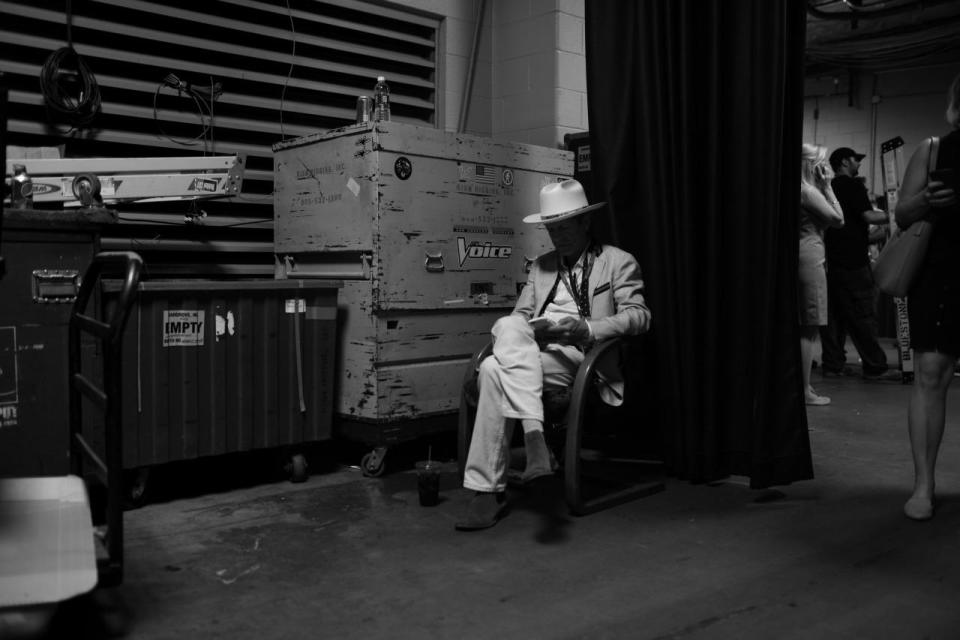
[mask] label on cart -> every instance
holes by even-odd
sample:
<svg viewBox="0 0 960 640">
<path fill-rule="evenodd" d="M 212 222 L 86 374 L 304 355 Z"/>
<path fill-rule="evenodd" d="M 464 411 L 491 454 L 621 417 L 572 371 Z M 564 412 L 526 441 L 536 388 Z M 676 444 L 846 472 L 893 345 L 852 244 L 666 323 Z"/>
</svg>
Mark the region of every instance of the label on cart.
<svg viewBox="0 0 960 640">
<path fill-rule="evenodd" d="M 163 315 L 163 330 L 162 345 L 166 347 L 187 346 L 202 346 L 204 342 L 204 310 L 164 310 Z"/>
<path fill-rule="evenodd" d="M 11 427 L 18 425 L 18 382 L 17 359 L 16 327 L 12 326 L 0 327 L 0 428 Z"/>
<path fill-rule="evenodd" d="M 302 298 L 298 298 L 294 299 L 285 299 L 285 312 L 288 314 L 304 313 L 306 309 L 306 300 Z"/>
</svg>

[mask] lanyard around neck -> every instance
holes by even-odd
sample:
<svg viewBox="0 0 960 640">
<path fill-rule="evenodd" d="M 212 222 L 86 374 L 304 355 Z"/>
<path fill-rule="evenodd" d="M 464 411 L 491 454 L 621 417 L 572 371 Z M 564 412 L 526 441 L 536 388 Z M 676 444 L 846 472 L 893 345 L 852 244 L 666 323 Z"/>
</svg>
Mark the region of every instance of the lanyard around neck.
<svg viewBox="0 0 960 640">
<path fill-rule="evenodd" d="M 584 254 L 582 273 L 579 286 L 577 286 L 576 279 L 573 272 L 573 268 L 567 268 L 564 264 L 562 259 L 558 254 L 558 269 L 559 277 L 575 302 L 577 306 L 579 314 L 581 318 L 590 318 L 589 283 L 589 278 L 593 264 L 593 251 L 586 250 Z"/>
</svg>

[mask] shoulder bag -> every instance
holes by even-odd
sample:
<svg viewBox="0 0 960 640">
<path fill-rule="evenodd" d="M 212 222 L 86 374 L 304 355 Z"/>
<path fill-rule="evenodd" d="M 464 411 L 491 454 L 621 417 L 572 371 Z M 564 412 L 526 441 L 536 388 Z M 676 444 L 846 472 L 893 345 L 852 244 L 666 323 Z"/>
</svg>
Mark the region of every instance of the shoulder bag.
<svg viewBox="0 0 960 640">
<path fill-rule="evenodd" d="M 879 290 L 894 297 L 906 297 L 925 258 L 932 231 L 933 224 L 930 220 L 924 219 L 915 222 L 905 229 L 898 229 L 887 242 L 880 253 L 873 269 L 874 279 Z M 928 171 L 936 166 L 939 144 L 939 137 L 932 137 L 927 165 Z"/>
</svg>

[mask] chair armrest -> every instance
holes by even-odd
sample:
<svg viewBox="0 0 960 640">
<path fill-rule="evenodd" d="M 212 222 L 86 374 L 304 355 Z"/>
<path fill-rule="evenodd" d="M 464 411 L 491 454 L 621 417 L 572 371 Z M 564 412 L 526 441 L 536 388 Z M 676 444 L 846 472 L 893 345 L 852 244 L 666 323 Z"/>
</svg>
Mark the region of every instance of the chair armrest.
<svg viewBox="0 0 960 640">
<path fill-rule="evenodd" d="M 577 373 L 574 384 L 574 397 L 576 397 L 576 386 L 582 376 L 584 380 L 584 384 L 594 377 L 598 364 L 602 358 L 609 356 L 612 351 L 617 350 L 623 347 L 625 343 L 623 338 L 612 338 L 596 344 L 588 351 Z"/>
<path fill-rule="evenodd" d="M 580 448 L 581 448 L 583 424 L 586 411 L 589 390 L 593 384 L 599 364 L 603 358 L 608 357 L 617 352 L 626 344 L 624 338 L 613 338 L 597 344 L 588 352 L 575 377 L 569 405 L 565 421 L 567 429 L 564 454 L 566 495 L 576 503 L 579 503 Z"/>
</svg>

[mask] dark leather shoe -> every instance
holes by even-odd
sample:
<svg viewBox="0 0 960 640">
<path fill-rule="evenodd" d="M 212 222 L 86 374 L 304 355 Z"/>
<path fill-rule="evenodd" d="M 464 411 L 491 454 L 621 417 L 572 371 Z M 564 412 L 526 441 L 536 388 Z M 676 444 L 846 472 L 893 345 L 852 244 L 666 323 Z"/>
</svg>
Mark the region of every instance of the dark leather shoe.
<svg viewBox="0 0 960 640">
<path fill-rule="evenodd" d="M 455 523 L 455 530 L 468 531 L 484 529 L 494 526 L 505 514 L 507 507 L 505 492 L 492 493 L 476 492 L 468 504 L 465 516 Z"/>
<path fill-rule="evenodd" d="M 839 370 L 824 368 L 822 370 L 823 377 L 851 377 L 857 374 L 856 370 L 849 366 L 844 366 Z"/>
<path fill-rule="evenodd" d="M 871 381 L 892 382 L 902 382 L 902 375 L 900 371 L 894 369 L 876 373 L 863 373 L 863 379 Z"/>
</svg>

